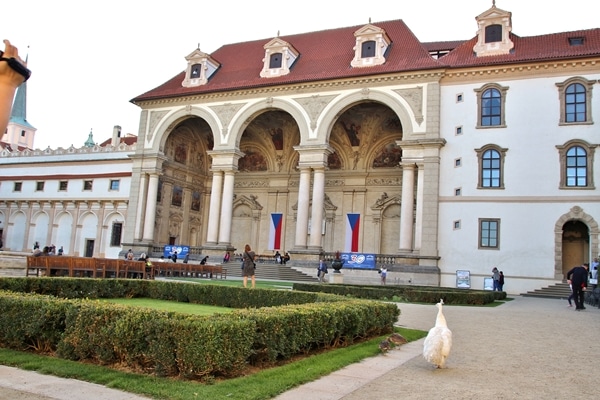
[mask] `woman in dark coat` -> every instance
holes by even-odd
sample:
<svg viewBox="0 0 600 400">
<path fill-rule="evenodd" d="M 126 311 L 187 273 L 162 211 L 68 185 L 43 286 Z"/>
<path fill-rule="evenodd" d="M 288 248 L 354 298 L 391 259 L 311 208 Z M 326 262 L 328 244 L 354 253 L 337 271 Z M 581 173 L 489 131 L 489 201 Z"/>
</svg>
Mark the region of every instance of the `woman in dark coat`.
<svg viewBox="0 0 600 400">
<path fill-rule="evenodd" d="M 250 245 L 246 244 L 244 249 L 244 253 L 242 254 L 243 260 L 243 269 L 242 273 L 243 279 L 243 286 L 247 288 L 247 283 L 248 277 L 251 277 L 251 287 L 255 289 L 255 263 L 254 261 L 256 257 L 255 252 L 251 250 Z"/>
</svg>

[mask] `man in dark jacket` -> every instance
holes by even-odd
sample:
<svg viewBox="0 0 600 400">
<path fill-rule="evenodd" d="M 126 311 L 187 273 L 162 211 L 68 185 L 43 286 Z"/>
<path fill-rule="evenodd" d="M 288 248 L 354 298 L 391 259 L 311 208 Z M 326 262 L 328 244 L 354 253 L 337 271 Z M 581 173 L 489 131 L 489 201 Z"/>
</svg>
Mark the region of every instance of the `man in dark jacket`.
<svg viewBox="0 0 600 400">
<path fill-rule="evenodd" d="M 585 263 L 583 265 L 572 268 L 567 274 L 567 282 L 571 285 L 577 312 L 585 309 L 584 304 L 584 293 L 587 286 L 589 264 Z"/>
</svg>

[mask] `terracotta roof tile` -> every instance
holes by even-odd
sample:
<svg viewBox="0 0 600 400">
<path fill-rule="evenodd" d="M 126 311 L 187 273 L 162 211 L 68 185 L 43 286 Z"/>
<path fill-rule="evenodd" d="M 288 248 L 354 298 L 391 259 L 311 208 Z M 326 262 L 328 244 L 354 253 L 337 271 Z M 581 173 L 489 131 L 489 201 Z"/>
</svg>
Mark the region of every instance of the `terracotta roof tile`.
<svg viewBox="0 0 600 400">
<path fill-rule="evenodd" d="M 364 25 L 285 36 L 280 37 L 295 47 L 301 53 L 288 75 L 275 78 L 262 78 L 258 75 L 262 69 L 265 52 L 263 46 L 273 38 L 225 45 L 210 55 L 222 65 L 206 85 L 190 88 L 181 86 L 186 71 L 180 73 L 165 83 L 131 100 L 132 102 L 189 95 L 263 87 L 373 75 L 443 68 L 458 68 L 500 64 L 506 64 L 594 56 L 600 56 L 600 29 L 594 29 L 526 37 L 510 34 L 515 46 L 511 53 L 506 55 L 478 57 L 473 53 L 476 37 L 469 40 L 421 43 L 401 19 L 372 24 L 385 30 L 392 42 L 386 54 L 386 64 L 362 68 L 351 68 L 350 63 L 354 54 L 353 48 L 355 44 L 354 32 Z M 431 58 L 428 51 L 447 50 L 451 52 L 438 59 Z M 569 44 L 569 37 L 584 37 L 584 45 L 574 46 Z"/>
<path fill-rule="evenodd" d="M 300 55 L 292 67 L 289 75 L 275 78 L 261 78 L 259 75 L 262 69 L 265 52 L 263 46 L 273 38 L 225 45 L 210 55 L 221 65 L 206 85 L 186 89 L 180 85 L 186 74 L 182 72 L 170 80 L 154 89 L 132 100 L 137 101 L 167 97 L 174 97 L 202 93 L 243 89 L 265 86 L 284 85 L 310 81 L 336 79 L 368 75 L 373 75 L 414 70 L 439 68 L 441 65 L 429 55 L 428 51 L 418 40 L 401 19 L 373 24 L 385 30 L 392 42 L 386 54 L 387 60 L 383 65 L 364 68 L 352 68 L 350 64 L 354 55 L 355 38 L 353 33 L 364 25 L 279 37 L 292 45 L 299 51 Z"/>
</svg>

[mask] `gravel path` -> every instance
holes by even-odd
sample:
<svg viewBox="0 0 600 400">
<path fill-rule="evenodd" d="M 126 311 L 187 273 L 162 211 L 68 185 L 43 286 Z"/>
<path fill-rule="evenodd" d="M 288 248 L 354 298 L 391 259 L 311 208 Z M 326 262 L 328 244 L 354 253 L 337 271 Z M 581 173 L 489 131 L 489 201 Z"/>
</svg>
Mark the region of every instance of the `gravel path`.
<svg viewBox="0 0 600 400">
<path fill-rule="evenodd" d="M 444 311 L 449 327 L 453 333 L 453 346 L 445 369 L 435 369 L 419 356 L 414 358 L 349 394 L 341 397 L 346 400 L 423 399 L 441 398 L 452 399 L 561 399 L 582 397 L 593 398 L 600 380 L 599 369 L 600 309 L 587 306 L 587 310 L 576 312 L 563 300 L 519 297 L 496 308 L 461 307 L 445 306 Z M 399 325 L 427 330 L 434 325 L 437 308 L 433 305 L 410 305 L 402 304 Z"/>
</svg>

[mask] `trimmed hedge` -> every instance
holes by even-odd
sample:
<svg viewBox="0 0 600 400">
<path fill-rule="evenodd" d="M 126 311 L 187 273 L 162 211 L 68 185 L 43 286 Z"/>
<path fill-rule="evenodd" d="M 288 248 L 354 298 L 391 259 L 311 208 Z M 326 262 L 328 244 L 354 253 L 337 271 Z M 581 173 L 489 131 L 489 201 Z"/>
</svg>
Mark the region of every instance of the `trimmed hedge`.
<svg viewBox="0 0 600 400">
<path fill-rule="evenodd" d="M 295 290 L 326 293 L 357 298 L 386 300 L 401 299 L 408 302 L 437 303 L 443 297 L 445 304 L 482 305 L 492 303 L 497 300 L 503 300 L 507 297 L 505 292 L 438 287 L 426 286 L 410 286 L 392 285 L 380 286 L 346 285 L 334 284 L 336 285 L 303 283 L 293 283 L 293 289 Z"/>
<path fill-rule="evenodd" d="M 0 346 L 21 350 L 55 352 L 59 357 L 108 365 L 123 365 L 141 372 L 197 379 L 213 376 L 231 376 L 242 373 L 245 365 L 270 363 L 315 349 L 349 345 L 359 339 L 391 332 L 400 312 L 395 304 L 363 300 L 349 300 L 332 294 L 240 288 L 165 281 L 110 279 L 44 278 L 0 278 Z M 237 308 L 233 313 L 198 316 L 118 305 L 94 300 L 103 297 L 144 297 Z M 14 293 L 15 290 L 40 294 Z"/>
</svg>

